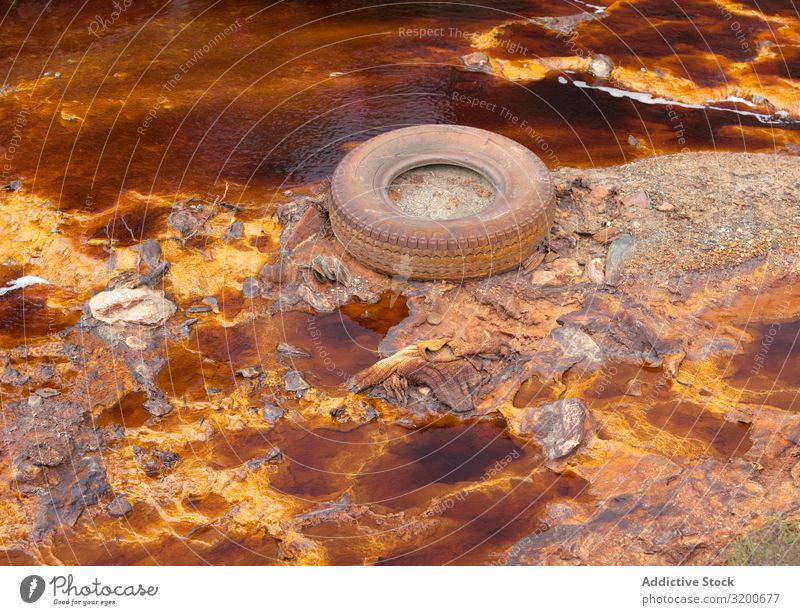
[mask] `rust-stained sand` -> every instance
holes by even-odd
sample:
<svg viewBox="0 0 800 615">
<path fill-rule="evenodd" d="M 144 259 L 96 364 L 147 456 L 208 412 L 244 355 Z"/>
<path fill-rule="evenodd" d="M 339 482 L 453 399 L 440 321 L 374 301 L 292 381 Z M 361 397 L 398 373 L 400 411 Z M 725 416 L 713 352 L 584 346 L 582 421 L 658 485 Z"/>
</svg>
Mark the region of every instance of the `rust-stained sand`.
<svg viewBox="0 0 800 615">
<path fill-rule="evenodd" d="M 798 505 L 795 467 L 800 437 L 791 337 L 798 327 L 798 188 L 785 168 L 791 158 L 765 155 L 693 154 L 649 159 L 625 167 L 557 172 L 559 211 L 546 251 L 519 271 L 464 284 L 411 282 L 383 277 L 353 262 L 331 236 L 325 217 L 325 185 L 285 198 L 274 218 L 232 240 L 222 239 L 230 225 L 203 218 L 204 245 L 180 240 L 168 220 L 163 221 L 160 257 L 138 245 L 111 251 L 132 256 L 73 290 L 69 302 L 58 285 L 27 288 L 25 298 L 64 312 L 65 322 L 8 348 L 3 376 L 3 550 L 11 562 L 161 563 L 719 563 L 727 545 L 772 510 L 791 515 Z M 75 325 L 73 316 L 103 281 L 109 288 L 154 286 L 177 304 L 178 312 L 162 327 L 99 322 L 86 310 Z M 210 300 L 194 290 L 182 261 L 194 262 L 207 244 L 244 248 L 261 228 L 280 229 L 281 260 L 256 256 Z M 571 444 L 559 445 L 563 425 L 542 424 L 535 409 L 558 400 L 582 400 L 586 416 L 570 426 Z M 317 279 L 309 265 L 318 254 L 337 259 L 351 273 L 348 286 Z M 125 517 L 108 505 L 120 494 L 133 508 Z M 722 220 L 738 243 L 720 251 Z M 774 349 L 759 357 L 768 328 L 776 328 Z M 604 278 L 593 282 L 587 268 L 597 259 Z M 742 168 L 751 174 L 731 192 L 730 182 Z M 162 278 L 147 274 L 164 261 L 170 263 Z M 9 194 L 3 204 L 11 208 L 23 195 Z M 213 201 L 194 203 L 214 213 Z M 628 198 L 642 189 L 649 200 Z M 622 273 L 608 280 L 609 265 Z M 628 238 L 633 249 L 616 250 Z"/>
</svg>

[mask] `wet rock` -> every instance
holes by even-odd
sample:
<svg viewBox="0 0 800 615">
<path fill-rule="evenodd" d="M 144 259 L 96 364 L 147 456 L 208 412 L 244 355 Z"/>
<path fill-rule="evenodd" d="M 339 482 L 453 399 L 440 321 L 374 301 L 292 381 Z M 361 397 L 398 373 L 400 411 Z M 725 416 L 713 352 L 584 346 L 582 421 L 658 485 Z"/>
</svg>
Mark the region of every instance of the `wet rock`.
<svg viewBox="0 0 800 615">
<path fill-rule="evenodd" d="M 271 447 L 266 453 L 264 457 L 265 461 L 268 463 L 278 464 L 283 462 L 284 457 L 281 451 L 278 447 Z"/>
<path fill-rule="evenodd" d="M 330 412 L 331 417 L 339 423 L 368 423 L 377 420 L 379 416 L 374 407 L 370 404 L 361 400 L 359 400 L 352 404 L 343 404 L 334 408 Z"/>
<path fill-rule="evenodd" d="M 612 242 L 606 258 L 605 271 L 605 282 L 610 285 L 617 285 L 620 281 L 624 272 L 626 263 L 632 255 L 635 243 L 634 237 L 624 234 Z"/>
<path fill-rule="evenodd" d="M 285 410 L 277 404 L 268 401 L 264 403 L 262 411 L 262 418 L 269 424 L 274 424 L 280 420 L 285 414 Z"/>
<path fill-rule="evenodd" d="M 234 221 L 224 234 L 223 239 L 226 241 L 230 241 L 239 240 L 243 238 L 244 234 L 244 227 L 241 221 Z"/>
<path fill-rule="evenodd" d="M 302 397 L 303 393 L 311 387 L 303 378 L 300 372 L 295 370 L 292 370 L 287 373 L 284 378 L 284 386 L 287 391 L 296 393 L 298 397 Z"/>
<path fill-rule="evenodd" d="M 257 471 L 268 465 L 276 465 L 280 464 L 284 461 L 284 457 L 280 449 L 276 447 L 273 447 L 268 450 L 264 456 L 251 459 L 246 462 L 246 467 L 252 471 Z"/>
<path fill-rule="evenodd" d="M 629 396 L 638 397 L 642 396 L 642 388 L 641 384 L 638 380 L 634 379 L 628 383 L 627 389 L 625 394 Z"/>
<path fill-rule="evenodd" d="M 282 342 L 277 345 L 277 352 L 284 356 L 295 358 L 310 358 L 311 354 L 302 349 L 292 345 L 286 342 Z"/>
<path fill-rule="evenodd" d="M 161 391 L 156 389 L 151 389 L 148 394 L 148 398 L 143 405 L 150 415 L 156 417 L 161 417 L 167 415 L 172 411 L 172 407 L 165 394 Z"/>
<path fill-rule="evenodd" d="M 181 234 L 181 238 L 185 241 L 199 234 L 204 233 L 206 229 L 206 225 L 216 213 L 215 209 L 209 205 L 205 205 L 198 199 L 192 197 L 188 199 L 174 203 L 172 206 L 172 211 L 168 217 L 167 221 L 169 225 L 177 230 Z"/>
<path fill-rule="evenodd" d="M 151 477 L 156 477 L 164 475 L 172 471 L 180 459 L 179 455 L 171 451 L 160 449 L 154 449 L 152 450 L 137 446 L 133 446 L 133 450 L 134 458 L 146 474 Z"/>
<path fill-rule="evenodd" d="M 252 379 L 257 377 L 262 374 L 262 369 L 258 366 L 251 366 L 236 370 L 235 374 L 244 378 L 248 379 Z"/>
<path fill-rule="evenodd" d="M 208 313 L 212 311 L 211 306 L 205 305 L 197 305 L 188 307 L 185 311 L 188 314 L 193 314 Z"/>
<path fill-rule="evenodd" d="M 100 292 L 89 300 L 89 307 L 94 318 L 102 322 L 110 324 L 132 324 L 146 326 L 156 326 L 164 324 L 175 312 L 177 308 L 174 303 L 165 298 L 163 293 L 146 288 L 121 288 L 113 290 Z"/>
<path fill-rule="evenodd" d="M 571 361 L 580 362 L 584 362 L 591 365 L 598 366 L 602 361 L 603 354 L 597 343 L 588 335 L 575 326 L 566 326 L 553 329 L 551 336 Z"/>
<path fill-rule="evenodd" d="M 180 334 L 187 338 L 190 335 L 192 327 L 198 322 L 198 318 L 191 318 L 182 321 L 179 325 Z"/>
<path fill-rule="evenodd" d="M 112 517 L 119 518 L 124 517 L 132 511 L 133 507 L 123 495 L 118 495 L 106 507 L 106 512 Z"/>
<path fill-rule="evenodd" d="M 511 432 L 523 437 L 531 437 L 541 446 L 547 458 L 553 460 L 562 458 L 572 453 L 580 446 L 584 433 L 584 424 L 587 414 L 586 407 L 581 400 L 573 398 L 566 398 L 537 407 L 519 409 L 515 408 L 506 415 Z"/>
<path fill-rule="evenodd" d="M 248 298 L 252 298 L 256 297 L 260 294 L 261 290 L 260 282 L 257 278 L 253 277 L 248 277 L 243 280 L 242 286 L 242 293 L 243 297 Z"/>
<path fill-rule="evenodd" d="M 533 17 L 532 21 L 560 35 L 570 35 L 585 21 L 595 20 L 601 18 L 600 14 L 588 12 L 575 13 L 577 14 L 561 16 Z"/>
<path fill-rule="evenodd" d="M 34 515 L 32 537 L 36 540 L 40 540 L 51 531 L 61 526 L 73 526 L 87 506 L 96 504 L 101 496 L 108 491 L 109 485 L 100 457 L 91 456 L 76 459 L 73 463 L 67 464 L 58 478 L 58 483 L 47 487 L 45 493 L 40 496 Z"/>
<path fill-rule="evenodd" d="M 146 264 L 152 268 L 157 267 L 161 261 L 162 252 L 159 241 L 155 240 L 147 240 L 136 246 L 133 249 L 139 252 L 141 258 Z"/>
<path fill-rule="evenodd" d="M 641 149 L 642 145 L 637 138 L 633 135 L 628 135 L 628 144 L 636 149 Z"/>
<path fill-rule="evenodd" d="M 465 69 L 474 72 L 491 73 L 491 68 L 488 55 L 482 52 L 477 51 L 463 56 L 459 58 Z"/>
<path fill-rule="evenodd" d="M 597 54 L 591 57 L 588 70 L 591 75 L 600 79 L 608 79 L 611 75 L 614 69 L 614 64 L 612 59 L 608 56 L 604 54 Z"/>
<path fill-rule="evenodd" d="M 342 260 L 335 256 L 318 255 L 314 257 L 311 263 L 311 268 L 317 281 L 321 283 L 330 282 L 340 283 L 344 286 L 350 286 L 352 278 L 349 270 Z"/>
<path fill-rule="evenodd" d="M 2 186 L 1 190 L 7 192 L 16 192 L 21 188 L 23 184 L 23 180 L 14 180 Z"/>
</svg>

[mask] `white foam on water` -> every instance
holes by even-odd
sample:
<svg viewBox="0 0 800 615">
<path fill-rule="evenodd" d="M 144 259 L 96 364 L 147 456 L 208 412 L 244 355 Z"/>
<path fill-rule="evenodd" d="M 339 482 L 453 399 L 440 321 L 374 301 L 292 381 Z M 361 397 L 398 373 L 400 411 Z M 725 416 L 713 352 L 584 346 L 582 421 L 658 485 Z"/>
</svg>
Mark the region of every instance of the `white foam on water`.
<svg viewBox="0 0 800 615">
<path fill-rule="evenodd" d="M 607 7 L 605 6 L 596 5 L 580 0 L 574 0 L 578 3 L 590 8 L 594 9 L 595 14 L 600 14 L 605 13 Z"/>
<path fill-rule="evenodd" d="M 571 83 L 580 88 L 603 91 L 616 98 L 629 98 L 645 104 L 656 105 L 670 105 L 674 107 L 693 109 L 706 109 L 724 112 L 728 112 L 743 116 L 755 117 L 761 122 L 767 124 L 798 123 L 780 118 L 788 117 L 788 112 L 780 111 L 772 115 L 731 108 L 714 106 L 724 102 L 740 102 L 744 100 L 731 97 L 723 101 L 709 101 L 708 105 L 685 103 L 656 96 L 646 93 L 625 90 L 607 86 L 591 85 L 581 80 L 575 80 Z"/>
<path fill-rule="evenodd" d="M 41 277 L 33 276 L 24 276 L 8 282 L 7 282 L 5 287 L 0 288 L 0 297 L 10 292 L 30 286 L 35 285 L 48 285 L 51 283 Z"/>
</svg>

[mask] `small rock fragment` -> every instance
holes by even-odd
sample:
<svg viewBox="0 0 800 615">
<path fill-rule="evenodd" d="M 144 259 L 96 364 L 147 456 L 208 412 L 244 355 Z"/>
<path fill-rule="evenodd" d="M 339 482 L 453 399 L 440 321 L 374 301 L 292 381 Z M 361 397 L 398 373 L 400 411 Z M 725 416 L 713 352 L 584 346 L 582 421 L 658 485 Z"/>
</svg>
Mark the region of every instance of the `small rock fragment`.
<svg viewBox="0 0 800 615">
<path fill-rule="evenodd" d="M 282 342 L 277 345 L 277 350 L 279 354 L 291 357 L 300 358 L 310 358 L 311 354 L 306 351 L 302 349 L 292 345 L 286 342 Z"/>
<path fill-rule="evenodd" d="M 235 374 L 244 378 L 249 379 L 256 378 L 263 372 L 259 366 L 250 366 L 237 370 L 236 370 Z"/>
<path fill-rule="evenodd" d="M 185 311 L 188 314 L 192 314 L 207 313 L 212 311 L 211 306 L 205 305 L 195 305 L 187 308 Z"/>
<path fill-rule="evenodd" d="M 106 506 L 107 513 L 112 517 L 119 518 L 124 517 L 132 511 L 133 507 L 124 496 L 118 494 L 113 501 Z"/>
<path fill-rule="evenodd" d="M 223 237 L 224 240 L 229 242 L 229 241 L 242 239 L 244 235 L 244 229 L 243 225 L 241 221 L 234 221 L 225 233 Z"/>
<path fill-rule="evenodd" d="M 153 390 L 148 393 L 148 398 L 143 405 L 150 415 L 156 417 L 161 417 L 171 413 L 172 407 L 164 393 L 159 390 Z"/>
<path fill-rule="evenodd" d="M 35 393 L 39 396 L 43 398 L 48 398 L 56 396 L 60 394 L 58 390 L 51 388 L 40 388 L 35 390 Z"/>
<path fill-rule="evenodd" d="M 593 76 L 602 79 L 608 79 L 611 75 L 614 69 L 614 64 L 612 59 L 608 56 L 604 54 L 596 54 L 591 58 L 588 69 L 589 73 Z"/>
<path fill-rule="evenodd" d="M 160 264 L 162 252 L 159 241 L 155 240 L 147 240 L 136 246 L 136 249 L 139 253 L 142 260 L 153 269 Z"/>
<path fill-rule="evenodd" d="M 278 464 L 283 462 L 283 455 L 281 451 L 278 447 L 271 447 L 266 453 L 264 457 L 265 461 L 268 463 Z"/>
<path fill-rule="evenodd" d="M 285 389 L 290 392 L 294 392 L 301 397 L 303 392 L 310 388 L 310 386 L 303 378 L 300 372 L 296 370 L 291 370 L 285 375 L 284 379 Z"/>
<path fill-rule="evenodd" d="M 439 313 L 431 312 L 426 317 L 426 321 L 430 324 L 435 326 L 442 322 L 442 317 Z"/>
<path fill-rule="evenodd" d="M 638 380 L 634 379 L 628 383 L 627 389 L 625 394 L 629 396 L 638 397 L 642 396 L 642 389 L 641 384 Z"/>
<path fill-rule="evenodd" d="M 605 267 L 602 259 L 598 258 L 593 258 L 585 267 L 587 276 L 593 283 L 598 284 L 604 283 L 605 277 Z"/>
<path fill-rule="evenodd" d="M 143 340 L 137 336 L 129 336 L 125 338 L 125 344 L 130 348 L 134 350 L 144 350 L 147 348 L 147 344 Z"/>
<path fill-rule="evenodd" d="M 244 279 L 242 286 L 242 295 L 246 298 L 252 298 L 258 296 L 260 293 L 260 283 L 258 279 L 254 277 L 248 277 Z"/>
<path fill-rule="evenodd" d="M 624 197 L 622 201 L 623 205 L 629 208 L 649 209 L 653 208 L 649 194 L 644 190 L 640 189 Z"/>
<path fill-rule="evenodd" d="M 463 56 L 459 58 L 466 70 L 476 72 L 490 73 L 491 69 L 488 55 L 482 52 L 477 51 Z"/>
<path fill-rule="evenodd" d="M 602 228 L 593 234 L 592 237 L 594 240 L 602 244 L 607 244 L 611 242 L 618 237 L 621 233 L 620 228 L 613 226 L 608 226 Z"/>
<path fill-rule="evenodd" d="M 262 416 L 265 421 L 270 424 L 273 424 L 280 420 L 285 414 L 285 410 L 276 404 L 269 402 L 265 402 L 262 412 Z"/>
</svg>

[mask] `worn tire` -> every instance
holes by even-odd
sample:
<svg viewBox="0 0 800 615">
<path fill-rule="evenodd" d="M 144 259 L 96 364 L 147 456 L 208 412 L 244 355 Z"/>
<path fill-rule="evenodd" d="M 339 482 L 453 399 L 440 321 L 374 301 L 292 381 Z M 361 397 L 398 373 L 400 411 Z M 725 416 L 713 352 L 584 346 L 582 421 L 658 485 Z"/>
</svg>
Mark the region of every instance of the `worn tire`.
<svg viewBox="0 0 800 615">
<path fill-rule="evenodd" d="M 500 273 L 516 267 L 535 250 L 551 226 L 555 207 L 555 193 L 549 171 L 540 159 L 523 146 L 503 136 L 476 128 L 448 125 L 422 125 L 391 131 L 364 142 L 348 154 L 337 167 L 331 183 L 330 219 L 336 237 L 354 258 L 381 272 L 412 279 L 429 280 L 474 278 Z M 432 164 L 449 164 L 468 168 L 484 176 L 495 186 L 496 198 L 489 206 L 475 214 L 451 220 L 435 220 L 406 215 L 389 198 L 388 187 L 397 176 L 411 169 Z"/>
</svg>

